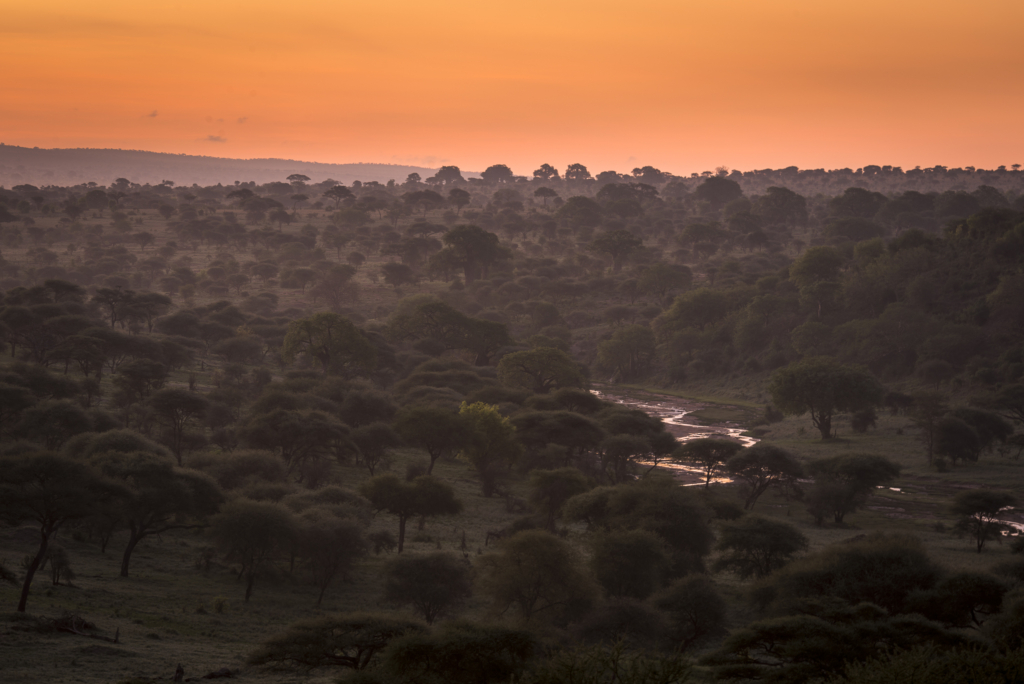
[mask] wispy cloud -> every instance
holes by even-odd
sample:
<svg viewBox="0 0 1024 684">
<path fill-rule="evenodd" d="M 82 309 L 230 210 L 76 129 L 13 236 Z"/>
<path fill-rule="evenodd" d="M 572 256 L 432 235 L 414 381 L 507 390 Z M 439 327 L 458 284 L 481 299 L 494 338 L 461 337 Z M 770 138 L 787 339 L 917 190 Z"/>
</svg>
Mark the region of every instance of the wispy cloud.
<svg viewBox="0 0 1024 684">
<path fill-rule="evenodd" d="M 240 124 L 244 124 L 248 119 L 248 117 L 240 117 L 237 119 L 237 123 Z"/>
<path fill-rule="evenodd" d="M 152 112 L 146 115 L 145 116 L 145 117 L 150 118 L 155 118 L 159 115 L 157 110 L 153 110 Z"/>
<path fill-rule="evenodd" d="M 223 143 L 227 142 L 226 138 L 219 135 L 208 135 L 205 140 L 208 142 Z"/>
</svg>

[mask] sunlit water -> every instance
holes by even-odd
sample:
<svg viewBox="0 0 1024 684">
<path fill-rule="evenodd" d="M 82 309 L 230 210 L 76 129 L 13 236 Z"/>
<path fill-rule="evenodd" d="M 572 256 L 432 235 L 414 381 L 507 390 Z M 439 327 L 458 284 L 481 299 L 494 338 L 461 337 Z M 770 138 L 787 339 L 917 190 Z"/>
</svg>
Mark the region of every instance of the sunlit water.
<svg viewBox="0 0 1024 684">
<path fill-rule="evenodd" d="M 757 443 L 758 439 L 741 434 L 746 431 L 742 426 L 727 424 L 712 427 L 701 425 L 687 415 L 704 407 L 702 404 L 685 399 L 669 398 L 663 400 L 645 399 L 609 392 L 590 390 L 594 394 L 613 403 L 641 410 L 650 415 L 661 419 L 680 443 L 696 439 L 713 438 L 732 439 L 747 447 Z M 661 461 L 657 467 L 677 474 L 683 486 L 703 486 L 705 474 L 701 468 L 680 463 Z M 1014 535 L 1024 534 L 1024 523 L 1012 520 L 998 520 L 1008 528 L 1003 535 Z M 723 475 L 717 475 L 710 480 L 714 483 L 730 483 L 733 479 Z M 878 489 L 903 494 L 902 488 L 879 485 Z M 652 466 L 651 462 L 639 461 L 643 465 Z M 1003 509 L 1008 513 L 1016 509 Z"/>
<path fill-rule="evenodd" d="M 692 418 L 687 418 L 688 414 L 703 408 L 703 404 L 684 399 L 668 398 L 662 400 L 652 399 L 642 399 L 610 392 L 591 390 L 593 394 L 613 403 L 641 410 L 650 415 L 661 419 L 680 443 L 697 439 L 716 438 L 736 441 L 746 447 L 757 443 L 758 439 L 741 434 L 746 430 L 742 426 L 726 423 L 712 427 L 701 425 Z M 667 461 L 660 461 L 657 467 L 674 473 L 686 481 L 680 482 L 684 486 L 702 486 L 706 483 L 703 469 L 686 464 Z M 733 482 L 732 478 L 722 475 L 716 475 L 710 482 L 717 483 Z M 639 461 L 643 465 L 650 466 L 654 463 Z"/>
</svg>

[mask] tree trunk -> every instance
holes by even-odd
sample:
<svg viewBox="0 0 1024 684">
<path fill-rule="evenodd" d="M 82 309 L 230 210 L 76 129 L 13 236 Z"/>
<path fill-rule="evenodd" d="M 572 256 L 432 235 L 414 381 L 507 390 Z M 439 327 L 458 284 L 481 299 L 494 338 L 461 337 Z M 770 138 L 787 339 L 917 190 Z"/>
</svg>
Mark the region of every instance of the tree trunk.
<svg viewBox="0 0 1024 684">
<path fill-rule="evenodd" d="M 42 535 L 39 549 L 35 557 L 27 568 L 17 612 L 24 613 L 26 610 L 27 600 L 34 575 L 46 554 L 48 547 L 48 534 L 41 533 Z"/>
<path fill-rule="evenodd" d="M 129 577 L 129 565 L 131 556 L 137 544 L 141 539 L 143 535 L 138 535 L 134 529 L 130 533 L 130 538 L 123 555 L 120 573 L 120 577 Z"/>
<path fill-rule="evenodd" d="M 822 440 L 827 440 L 832 437 L 831 430 L 831 415 L 820 415 L 817 421 L 817 426 L 821 435 Z"/>
</svg>

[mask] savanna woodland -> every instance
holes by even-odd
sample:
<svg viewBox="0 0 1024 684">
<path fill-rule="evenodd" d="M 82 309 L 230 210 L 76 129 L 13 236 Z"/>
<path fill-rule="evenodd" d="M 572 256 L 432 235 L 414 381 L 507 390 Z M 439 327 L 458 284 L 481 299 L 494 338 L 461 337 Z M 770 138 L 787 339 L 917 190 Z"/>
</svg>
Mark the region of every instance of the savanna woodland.
<svg viewBox="0 0 1024 684">
<path fill-rule="evenodd" d="M 432 176 L 345 185 L 295 174 L 265 185 L 88 184 L 0 189 L 0 605 L 0 656 L 4 682 L 148 682 L 224 677 L 254 682 L 671 684 L 685 682 L 986 682 L 1024 680 L 1024 541 L 1018 507 L 1024 492 L 1024 176 L 1019 167 L 718 171 L 681 178 L 648 166 L 624 173 L 542 165 L 527 178 L 498 163 L 472 179 L 448 165 Z"/>
</svg>

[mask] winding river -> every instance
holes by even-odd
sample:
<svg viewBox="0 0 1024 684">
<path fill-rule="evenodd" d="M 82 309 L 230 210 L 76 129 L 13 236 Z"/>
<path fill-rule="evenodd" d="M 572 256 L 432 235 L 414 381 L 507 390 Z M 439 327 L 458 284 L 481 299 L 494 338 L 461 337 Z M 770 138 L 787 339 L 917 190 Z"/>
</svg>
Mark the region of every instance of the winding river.
<svg viewBox="0 0 1024 684">
<path fill-rule="evenodd" d="M 665 423 L 666 429 L 680 442 L 714 437 L 734 440 L 747 447 L 757 443 L 758 439 L 741 434 L 747 429 L 737 423 L 726 422 L 713 426 L 701 425 L 696 418 L 686 416 L 711 405 L 693 400 L 641 391 L 617 391 L 612 386 L 590 391 L 607 401 L 643 411 L 649 415 L 659 418 Z M 673 473 L 683 486 L 704 486 L 704 473 L 701 468 L 674 462 L 660 462 L 657 467 Z M 712 482 L 728 483 L 733 479 L 720 474 Z"/>
<path fill-rule="evenodd" d="M 641 410 L 650 415 L 661 419 L 670 433 L 680 442 L 713 437 L 735 440 L 745 446 L 751 446 L 759 441 L 755 438 L 743 435 L 747 428 L 737 423 L 723 423 L 713 426 L 702 425 L 697 419 L 688 415 L 713 405 L 693 400 L 637 390 L 626 390 L 618 391 L 613 387 L 603 387 L 591 392 L 610 402 Z M 657 467 L 673 473 L 682 486 L 704 486 L 704 473 L 700 468 L 673 462 L 661 462 Z M 1024 524 L 1018 520 L 1004 519 L 997 521 L 1007 527 L 1003 534 L 1009 536 L 1024 534 Z M 711 480 L 716 483 L 729 483 L 733 479 L 721 474 Z M 902 493 L 899 487 L 880 486 L 879 489 Z M 1009 508 L 1002 511 L 1007 514 L 1020 513 L 1018 509 Z"/>
</svg>

